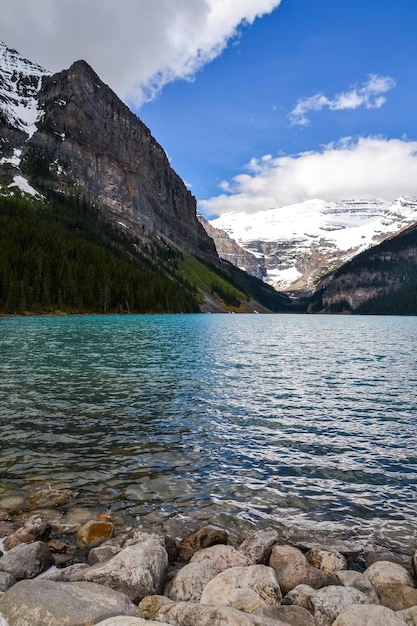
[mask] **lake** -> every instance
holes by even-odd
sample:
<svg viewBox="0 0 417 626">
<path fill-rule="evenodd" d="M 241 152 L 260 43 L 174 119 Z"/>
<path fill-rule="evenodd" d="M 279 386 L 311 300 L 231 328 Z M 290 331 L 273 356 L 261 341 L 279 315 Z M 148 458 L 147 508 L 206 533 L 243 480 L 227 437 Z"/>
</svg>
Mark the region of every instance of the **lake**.
<svg viewBox="0 0 417 626">
<path fill-rule="evenodd" d="M 0 506 L 29 487 L 44 484 L 78 490 L 77 504 L 97 508 L 111 504 L 116 519 L 148 526 L 155 523 L 178 537 L 204 523 L 219 523 L 235 534 L 244 529 L 269 525 L 280 529 L 287 539 L 335 537 L 394 547 L 417 547 L 416 503 L 417 463 L 417 404 L 416 333 L 417 317 L 304 316 L 296 315 L 205 315 L 22 317 L 0 318 L 0 419 L 1 423 Z"/>
</svg>

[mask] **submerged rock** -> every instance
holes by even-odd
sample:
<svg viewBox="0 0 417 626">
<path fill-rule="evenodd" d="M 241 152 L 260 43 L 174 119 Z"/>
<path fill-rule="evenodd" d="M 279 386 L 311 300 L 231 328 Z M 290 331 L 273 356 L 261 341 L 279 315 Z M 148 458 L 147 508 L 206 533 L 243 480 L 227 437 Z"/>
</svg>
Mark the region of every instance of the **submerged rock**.
<svg viewBox="0 0 417 626">
<path fill-rule="evenodd" d="M 31 494 L 29 498 L 29 506 L 32 508 L 55 508 L 65 506 L 74 497 L 74 493 L 68 489 L 59 489 L 46 488 L 42 489 L 38 489 Z"/>
</svg>

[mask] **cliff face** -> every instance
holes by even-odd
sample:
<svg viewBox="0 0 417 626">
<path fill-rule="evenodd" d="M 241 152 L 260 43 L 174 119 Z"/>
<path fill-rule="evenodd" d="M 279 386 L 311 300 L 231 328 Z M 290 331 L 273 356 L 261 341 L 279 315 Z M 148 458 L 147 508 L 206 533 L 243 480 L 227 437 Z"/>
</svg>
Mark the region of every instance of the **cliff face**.
<svg viewBox="0 0 417 626">
<path fill-rule="evenodd" d="M 24 147 L 22 168 L 33 177 L 41 176 L 44 187 L 66 194 L 84 194 L 98 205 L 116 221 L 136 235 L 144 239 L 148 233 L 163 237 L 187 251 L 215 263 L 218 258 L 212 241 L 196 218 L 196 201 L 179 177 L 170 166 L 166 154 L 147 128 L 99 78 L 86 62 L 78 61 L 69 69 L 44 79 L 39 95 L 40 120 L 37 131 Z"/>
<path fill-rule="evenodd" d="M 240 246 L 223 231 L 212 226 L 209 221 L 205 219 L 201 214 L 197 216 L 209 236 L 213 239 L 217 252 L 220 258 L 243 270 L 251 275 L 261 279 L 266 275 L 265 265 L 263 256 L 257 257 L 244 249 Z"/>
</svg>

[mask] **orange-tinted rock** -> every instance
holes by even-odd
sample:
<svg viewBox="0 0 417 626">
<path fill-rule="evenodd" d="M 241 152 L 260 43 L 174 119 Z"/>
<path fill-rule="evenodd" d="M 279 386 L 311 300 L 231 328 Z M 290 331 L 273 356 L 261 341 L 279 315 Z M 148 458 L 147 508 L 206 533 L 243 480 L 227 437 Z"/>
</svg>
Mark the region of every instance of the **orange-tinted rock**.
<svg viewBox="0 0 417 626">
<path fill-rule="evenodd" d="M 106 539 L 111 538 L 114 532 L 114 525 L 110 522 L 93 520 L 83 525 L 77 532 L 77 541 L 80 548 L 91 547 L 97 545 Z"/>
<path fill-rule="evenodd" d="M 194 553 L 202 549 L 210 547 L 217 544 L 228 544 L 228 535 L 226 531 L 218 527 L 209 525 L 200 528 L 185 536 L 180 542 L 178 546 L 178 554 L 180 559 L 188 561 L 192 557 Z"/>
</svg>

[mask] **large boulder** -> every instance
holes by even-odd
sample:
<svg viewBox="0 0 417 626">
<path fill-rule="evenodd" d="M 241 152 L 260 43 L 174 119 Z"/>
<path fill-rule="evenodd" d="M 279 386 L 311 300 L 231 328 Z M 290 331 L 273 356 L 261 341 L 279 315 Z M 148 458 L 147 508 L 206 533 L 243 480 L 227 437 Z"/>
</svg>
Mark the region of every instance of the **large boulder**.
<svg viewBox="0 0 417 626">
<path fill-rule="evenodd" d="M 98 583 L 109 587 L 124 594 L 134 602 L 138 603 L 146 596 L 161 593 L 164 588 L 168 559 L 163 540 L 159 541 L 155 537 L 149 536 L 144 541 L 124 548 L 108 561 L 94 565 L 81 574 L 81 580 Z"/>
<path fill-rule="evenodd" d="M 312 587 L 308 585 L 304 584 L 300 584 L 286 594 L 283 599 L 282 602 L 283 605 L 292 605 L 299 606 L 308 610 L 310 610 L 309 598 L 316 590 Z"/>
<path fill-rule="evenodd" d="M 279 604 L 282 598 L 275 572 L 272 568 L 262 565 L 253 565 L 246 567 L 234 567 L 221 572 L 206 585 L 201 596 L 200 603 L 210 605 L 230 606 L 247 613 L 252 613 L 260 607 Z"/>
<path fill-rule="evenodd" d="M 359 605 L 355 604 L 348 607 L 343 610 L 332 624 L 332 626 L 404 626 L 404 621 L 391 610 L 381 606 L 371 605 Z"/>
<path fill-rule="evenodd" d="M 169 587 L 167 595 L 174 601 L 184 601 L 199 602 L 203 591 L 208 582 L 216 576 L 216 572 L 203 564 L 197 563 L 189 563 L 180 569 L 174 577 Z"/>
<path fill-rule="evenodd" d="M 397 612 L 396 615 L 401 619 L 409 626 L 417 626 L 417 605 Z"/>
<path fill-rule="evenodd" d="M 281 621 L 290 626 L 315 626 L 315 621 L 312 615 L 305 609 L 299 606 L 280 606 L 277 605 L 273 606 L 267 606 L 257 609 L 254 614 L 261 617 L 278 620 Z"/>
<path fill-rule="evenodd" d="M 38 516 L 33 516 L 27 520 L 23 527 L 19 528 L 18 530 L 7 536 L 3 543 L 6 550 L 10 550 L 20 544 L 29 543 L 39 540 L 46 540 L 49 536 L 51 529 L 50 523 Z"/>
<path fill-rule="evenodd" d="M 4 554 L 0 559 L 0 571 L 8 573 L 17 580 L 34 578 L 41 573 L 46 571 L 54 562 L 52 557 L 46 546 L 43 542 L 38 541 L 30 544 L 22 544 L 17 546 Z"/>
<path fill-rule="evenodd" d="M 366 595 L 354 588 L 337 586 L 332 585 L 318 590 L 309 596 L 309 603 L 317 626 L 331 626 L 335 620 L 346 607 L 355 604 L 370 604 L 370 600 Z"/>
<path fill-rule="evenodd" d="M 221 545 L 217 545 L 201 550 L 195 553 L 191 560 L 191 563 L 198 563 L 210 568 L 217 574 L 232 567 L 248 566 L 252 564 L 249 558 L 231 546 Z"/>
<path fill-rule="evenodd" d="M 96 626 L 160 626 L 165 622 L 150 622 L 140 617 L 134 617 L 120 616 L 116 617 L 110 617 L 109 619 L 105 619 L 103 622 L 99 622 Z"/>
<path fill-rule="evenodd" d="M 228 544 L 228 532 L 217 526 L 208 525 L 198 529 L 187 535 L 182 539 L 178 545 L 178 555 L 181 560 L 188 561 L 199 550 L 218 544 Z"/>
<path fill-rule="evenodd" d="M 348 587 L 352 587 L 360 591 L 369 597 L 370 601 L 374 604 L 379 604 L 379 597 L 376 589 L 370 580 L 362 573 L 352 570 L 345 570 L 337 572 L 336 577 L 337 581 L 342 585 Z"/>
<path fill-rule="evenodd" d="M 336 551 L 319 548 L 312 548 L 305 555 L 309 563 L 316 568 L 322 571 L 327 575 L 331 575 L 340 570 L 347 570 L 347 561 L 343 555 Z"/>
<path fill-rule="evenodd" d="M 87 626 L 108 618 L 121 615 L 139 616 L 139 612 L 136 606 L 123 595 L 97 584 L 81 582 L 73 583 L 61 583 L 42 579 L 36 580 L 19 582 L 6 592 L 0 600 L 0 611 L 11 625 L 17 624 L 35 626 Z"/>
<path fill-rule="evenodd" d="M 364 574 L 373 584 L 377 589 L 382 585 L 406 585 L 414 588 L 414 582 L 406 568 L 399 564 L 388 561 L 377 561 L 372 564 L 365 570 Z"/>
<path fill-rule="evenodd" d="M 278 542 L 280 538 L 278 532 L 274 529 L 269 528 L 262 530 L 248 532 L 236 548 L 251 560 L 251 562 L 255 564 L 267 564 L 271 552 L 272 546 Z"/>
<path fill-rule="evenodd" d="M 174 626 L 263 626 L 289 626 L 283 622 L 276 620 L 245 613 L 237 610 L 231 607 L 206 605 L 187 602 L 177 602 L 163 605 L 153 619 Z"/>
<path fill-rule="evenodd" d="M 417 605 L 417 589 L 408 585 L 393 585 L 386 584 L 378 586 L 378 595 L 380 604 L 395 611 L 399 611 L 405 609 L 410 608 Z"/>
<path fill-rule="evenodd" d="M 286 545 L 275 545 L 272 549 L 269 561 L 269 565 L 275 570 L 282 593 L 285 594 L 300 584 L 306 584 L 316 589 L 325 586 L 327 582 L 327 576 L 321 571 L 311 565 L 307 560 L 304 554 L 298 549 L 294 547 Z"/>
</svg>

